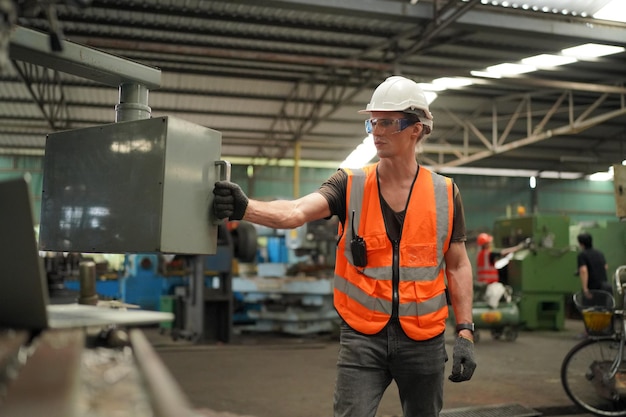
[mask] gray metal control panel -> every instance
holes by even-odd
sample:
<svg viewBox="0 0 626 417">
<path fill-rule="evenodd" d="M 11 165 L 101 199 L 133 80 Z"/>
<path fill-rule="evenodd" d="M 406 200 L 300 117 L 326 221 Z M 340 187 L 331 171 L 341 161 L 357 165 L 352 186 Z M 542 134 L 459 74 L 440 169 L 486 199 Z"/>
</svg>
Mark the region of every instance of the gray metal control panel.
<svg viewBox="0 0 626 417">
<path fill-rule="evenodd" d="M 40 232 L 40 250 L 72 252 L 105 253 L 157 252 L 176 254 L 216 254 L 217 230 L 212 214 L 213 185 L 221 175 L 221 132 L 172 117 L 159 117 L 148 119 L 128 121 L 50 134 L 46 139 Z"/>
</svg>

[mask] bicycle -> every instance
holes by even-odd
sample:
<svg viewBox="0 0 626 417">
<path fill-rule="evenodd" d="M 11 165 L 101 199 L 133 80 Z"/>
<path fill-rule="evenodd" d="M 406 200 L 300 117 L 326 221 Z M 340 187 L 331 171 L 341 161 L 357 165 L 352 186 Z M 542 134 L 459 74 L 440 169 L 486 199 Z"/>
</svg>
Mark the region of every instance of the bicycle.
<svg viewBox="0 0 626 417">
<path fill-rule="evenodd" d="M 590 298 L 578 293 L 574 295 L 574 302 L 581 313 L 588 337 L 574 346 L 566 355 L 561 366 L 561 383 L 568 397 L 581 408 L 592 414 L 600 416 L 626 416 L 626 364 L 625 355 L 626 329 L 624 309 L 626 305 L 626 283 L 620 279 L 622 271 L 626 271 L 626 265 L 617 268 L 615 274 L 615 289 L 624 301 L 619 308 L 615 308 L 615 299 L 611 293 L 592 289 Z"/>
</svg>

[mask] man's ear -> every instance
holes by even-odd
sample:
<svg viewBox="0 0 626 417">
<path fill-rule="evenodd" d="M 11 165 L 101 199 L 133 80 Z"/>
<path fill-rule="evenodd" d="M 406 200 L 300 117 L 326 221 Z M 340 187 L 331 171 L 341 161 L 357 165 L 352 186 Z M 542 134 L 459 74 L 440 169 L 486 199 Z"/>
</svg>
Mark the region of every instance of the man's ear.
<svg viewBox="0 0 626 417">
<path fill-rule="evenodd" d="M 412 134 L 415 135 L 416 135 L 417 140 L 417 144 L 418 143 L 422 140 L 425 135 L 423 135 L 424 125 L 421 123 L 416 123 L 413 125 L 413 129 Z"/>
</svg>

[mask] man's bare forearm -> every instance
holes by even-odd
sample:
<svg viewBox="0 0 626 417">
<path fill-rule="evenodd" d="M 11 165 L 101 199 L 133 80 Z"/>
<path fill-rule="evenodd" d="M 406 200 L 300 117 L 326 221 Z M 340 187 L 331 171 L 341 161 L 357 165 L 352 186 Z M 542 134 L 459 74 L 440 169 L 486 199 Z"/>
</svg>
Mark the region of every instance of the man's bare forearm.
<svg viewBox="0 0 626 417">
<path fill-rule="evenodd" d="M 250 222 L 268 227 L 279 229 L 291 229 L 299 227 L 308 222 L 330 216 L 330 211 L 327 200 L 320 193 L 312 193 L 301 198 L 294 200 L 284 200 L 262 201 L 250 199 L 243 219 Z"/>
</svg>

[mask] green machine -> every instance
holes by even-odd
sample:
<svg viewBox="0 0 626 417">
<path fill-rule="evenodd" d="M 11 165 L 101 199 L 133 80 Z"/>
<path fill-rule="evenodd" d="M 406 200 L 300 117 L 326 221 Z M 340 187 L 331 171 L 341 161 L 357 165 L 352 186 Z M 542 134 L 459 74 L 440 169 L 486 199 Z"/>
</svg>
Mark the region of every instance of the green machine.
<svg viewBox="0 0 626 417">
<path fill-rule="evenodd" d="M 565 322 L 566 300 L 570 299 L 572 294 L 580 290 L 580 282 L 576 274 L 576 263 L 577 255 L 576 248 L 570 245 L 570 220 L 568 216 L 550 215 L 530 215 L 496 220 L 494 224 L 494 239 L 493 244 L 496 249 L 510 247 L 530 238 L 532 243 L 529 248 L 516 252 L 506 267 L 507 283 L 512 287 L 514 295 L 519 299 L 520 324 L 525 328 L 531 330 L 539 329 L 562 330 Z"/>
</svg>

